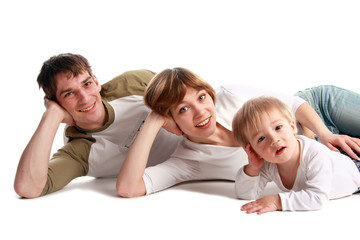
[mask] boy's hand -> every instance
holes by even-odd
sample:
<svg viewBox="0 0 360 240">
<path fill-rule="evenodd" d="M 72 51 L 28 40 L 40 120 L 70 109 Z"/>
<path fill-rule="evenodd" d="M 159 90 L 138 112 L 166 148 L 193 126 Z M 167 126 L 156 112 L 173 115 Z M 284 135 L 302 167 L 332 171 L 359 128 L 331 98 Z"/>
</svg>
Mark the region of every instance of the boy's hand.
<svg viewBox="0 0 360 240">
<path fill-rule="evenodd" d="M 241 208 L 241 211 L 245 211 L 247 213 L 252 213 L 256 212 L 258 214 L 262 214 L 268 212 L 280 210 L 282 210 L 280 197 L 279 195 L 275 195 L 273 196 L 267 196 L 259 199 L 255 201 L 253 201 L 243 205 Z"/>
<path fill-rule="evenodd" d="M 264 159 L 257 154 L 252 148 L 250 144 L 249 144 L 245 146 L 244 149 L 248 156 L 249 164 L 247 165 L 246 166 L 244 170 L 247 175 L 251 176 L 255 176 L 259 175 L 261 167 L 262 167 L 264 163 Z"/>
</svg>

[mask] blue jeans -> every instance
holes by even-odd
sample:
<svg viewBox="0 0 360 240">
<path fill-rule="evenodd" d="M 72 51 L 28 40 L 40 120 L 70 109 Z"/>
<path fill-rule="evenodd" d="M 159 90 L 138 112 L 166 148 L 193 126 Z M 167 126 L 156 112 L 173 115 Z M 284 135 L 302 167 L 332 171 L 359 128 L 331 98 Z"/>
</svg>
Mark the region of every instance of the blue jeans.
<svg viewBox="0 0 360 240">
<path fill-rule="evenodd" d="M 329 85 L 322 85 L 316 87 L 310 88 L 297 92 L 295 95 L 300 97 L 307 101 L 316 111 L 330 131 L 336 134 L 345 134 L 354 137 L 360 138 L 360 94 L 352 91 Z"/>
<path fill-rule="evenodd" d="M 360 138 L 360 94 L 349 90 L 330 85 L 321 85 L 316 87 L 310 88 L 297 92 L 295 95 L 300 97 L 307 101 L 315 110 L 321 118 L 330 131 L 336 134 L 343 134 L 358 138 Z"/>
<path fill-rule="evenodd" d="M 360 173 L 360 161 L 358 160 L 353 160 L 355 164 L 359 171 Z"/>
<path fill-rule="evenodd" d="M 359 171 L 360 173 L 360 161 L 356 160 L 353 160 L 355 164 Z M 358 191 L 357 190 L 354 194 L 360 193 L 360 188 L 359 186 Z"/>
</svg>

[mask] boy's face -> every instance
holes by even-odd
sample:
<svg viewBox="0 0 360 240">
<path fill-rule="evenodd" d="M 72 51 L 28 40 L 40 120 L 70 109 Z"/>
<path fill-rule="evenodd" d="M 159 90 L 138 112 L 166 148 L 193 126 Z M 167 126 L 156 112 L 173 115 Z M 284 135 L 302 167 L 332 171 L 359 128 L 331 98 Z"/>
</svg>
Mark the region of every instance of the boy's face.
<svg viewBox="0 0 360 240">
<path fill-rule="evenodd" d="M 94 129 L 103 126 L 106 116 L 106 110 L 102 103 L 100 93 L 101 87 L 95 77 L 91 77 L 88 72 L 84 72 L 75 77 L 64 73 L 59 73 L 56 77 L 56 84 L 57 86 L 56 97 L 59 103 L 74 119 L 76 125 L 85 129 Z"/>
<path fill-rule="evenodd" d="M 265 160 L 269 162 L 276 163 L 280 164 L 285 162 L 298 156 L 297 154 L 299 150 L 297 139 L 295 138 L 296 128 L 294 121 L 290 121 L 281 114 L 277 109 L 273 109 L 267 113 L 262 114 L 261 122 L 259 125 L 259 129 L 252 128 L 249 132 L 249 141 L 251 146 L 255 152 L 259 155 Z"/>
</svg>

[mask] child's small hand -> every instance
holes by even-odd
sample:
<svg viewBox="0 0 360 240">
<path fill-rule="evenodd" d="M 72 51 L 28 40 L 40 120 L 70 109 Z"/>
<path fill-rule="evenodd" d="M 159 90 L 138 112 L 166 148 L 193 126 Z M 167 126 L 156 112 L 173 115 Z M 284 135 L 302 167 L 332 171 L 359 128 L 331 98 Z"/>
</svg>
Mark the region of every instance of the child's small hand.
<svg viewBox="0 0 360 240">
<path fill-rule="evenodd" d="M 250 144 L 247 144 L 244 148 L 244 149 L 248 156 L 249 164 L 252 168 L 256 169 L 260 169 L 264 163 L 264 159 L 257 154 L 253 149 Z"/>
<path fill-rule="evenodd" d="M 281 201 L 279 195 L 276 195 L 272 196 L 267 196 L 259 199 L 255 201 L 253 201 L 243 205 L 241 208 L 241 211 L 245 211 L 247 213 L 252 213 L 257 212 L 257 214 L 262 214 L 268 212 L 279 210 L 282 210 L 281 203 Z"/>
</svg>

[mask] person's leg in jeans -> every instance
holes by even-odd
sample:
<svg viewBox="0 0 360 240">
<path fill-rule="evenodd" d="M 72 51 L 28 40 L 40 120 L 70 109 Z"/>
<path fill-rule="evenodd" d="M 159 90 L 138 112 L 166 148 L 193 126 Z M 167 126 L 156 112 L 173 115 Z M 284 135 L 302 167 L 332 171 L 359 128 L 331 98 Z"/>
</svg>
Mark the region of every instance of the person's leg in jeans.
<svg viewBox="0 0 360 240">
<path fill-rule="evenodd" d="M 329 85 L 323 85 L 311 88 L 300 91 L 295 94 L 308 102 L 312 106 L 322 119 L 329 130 L 335 134 L 344 134 L 353 137 L 360 138 L 360 94 L 355 92 L 338 87 Z M 360 157 L 359 153 L 356 154 Z"/>
</svg>

